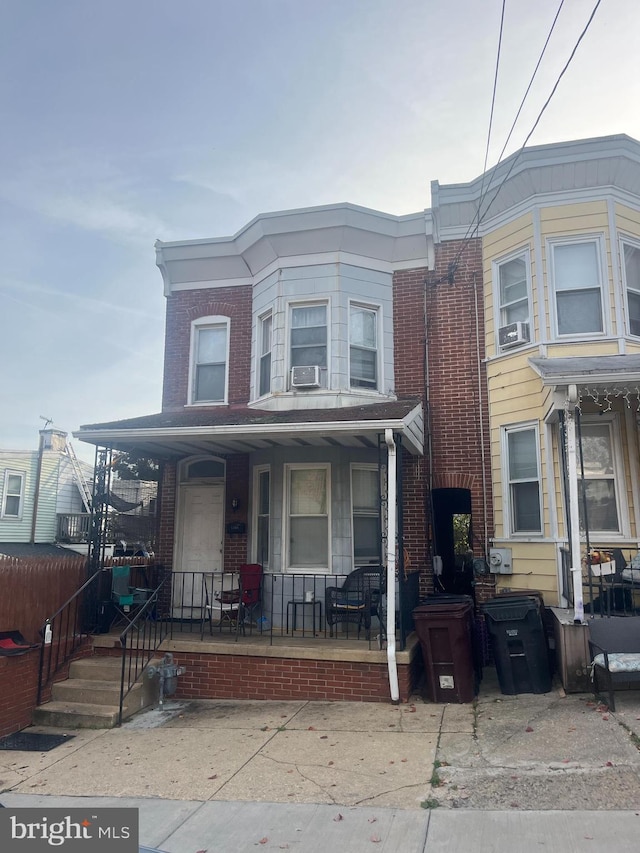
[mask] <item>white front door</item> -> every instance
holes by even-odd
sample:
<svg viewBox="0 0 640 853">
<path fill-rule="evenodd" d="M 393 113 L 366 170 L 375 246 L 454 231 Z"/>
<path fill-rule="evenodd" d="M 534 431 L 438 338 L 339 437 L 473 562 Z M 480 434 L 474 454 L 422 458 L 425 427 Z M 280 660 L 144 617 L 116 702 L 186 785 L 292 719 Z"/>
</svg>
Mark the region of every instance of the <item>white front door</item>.
<svg viewBox="0 0 640 853">
<path fill-rule="evenodd" d="M 222 572 L 223 561 L 224 484 L 211 484 L 207 485 L 188 485 L 181 487 L 178 520 L 176 557 L 173 572 L 172 616 L 179 619 L 201 619 L 203 604 L 203 588 L 201 575 L 190 573 L 211 572 Z"/>
</svg>

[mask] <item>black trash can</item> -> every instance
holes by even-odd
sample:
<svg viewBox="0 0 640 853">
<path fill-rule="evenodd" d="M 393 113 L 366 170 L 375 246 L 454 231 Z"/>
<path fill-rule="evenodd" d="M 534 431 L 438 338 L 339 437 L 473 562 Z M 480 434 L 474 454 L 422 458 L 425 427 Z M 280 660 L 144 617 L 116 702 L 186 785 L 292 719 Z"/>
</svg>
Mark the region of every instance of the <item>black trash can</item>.
<svg viewBox="0 0 640 853">
<path fill-rule="evenodd" d="M 426 672 L 426 693 L 429 700 L 435 702 L 451 702 L 464 703 L 473 701 L 477 691 L 478 681 L 473 652 L 473 602 L 469 596 L 438 595 L 429 597 L 412 612 L 415 627 L 421 646 Z"/>
<path fill-rule="evenodd" d="M 495 598 L 488 601 L 482 606 L 489 632 L 498 679 L 502 694 L 509 695 L 524 693 L 542 694 L 551 691 L 551 678 L 546 637 L 540 610 L 540 600 L 534 595 L 533 596 Z"/>
</svg>

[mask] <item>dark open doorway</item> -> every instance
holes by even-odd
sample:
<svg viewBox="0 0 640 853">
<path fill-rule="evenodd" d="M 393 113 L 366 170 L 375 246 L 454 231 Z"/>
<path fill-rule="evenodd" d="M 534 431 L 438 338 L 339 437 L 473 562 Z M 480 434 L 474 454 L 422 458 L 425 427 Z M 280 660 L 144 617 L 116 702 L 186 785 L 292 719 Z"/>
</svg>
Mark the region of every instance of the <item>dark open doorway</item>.
<svg viewBox="0 0 640 853">
<path fill-rule="evenodd" d="M 432 490 L 434 553 L 442 558 L 442 573 L 435 586 L 448 593 L 474 595 L 473 577 L 471 495 L 470 490 L 458 488 L 440 488 Z"/>
</svg>

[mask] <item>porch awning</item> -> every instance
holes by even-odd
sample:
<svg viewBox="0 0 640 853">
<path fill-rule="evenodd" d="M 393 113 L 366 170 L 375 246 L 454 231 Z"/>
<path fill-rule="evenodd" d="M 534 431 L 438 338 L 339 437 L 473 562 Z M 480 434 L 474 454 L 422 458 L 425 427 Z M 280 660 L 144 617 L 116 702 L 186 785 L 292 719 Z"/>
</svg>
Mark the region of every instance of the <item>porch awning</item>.
<svg viewBox="0 0 640 853">
<path fill-rule="evenodd" d="M 529 364 L 542 379 L 545 386 L 559 386 L 573 384 L 580 386 L 592 384 L 640 382 L 640 354 L 547 358 L 529 358 Z"/>
<path fill-rule="evenodd" d="M 85 442 L 126 452 L 132 451 L 156 458 L 174 459 L 205 453 L 217 454 L 244 453 L 281 446 L 298 447 L 312 446 L 331 447 L 378 448 L 378 436 L 388 429 L 401 436 L 403 446 L 414 455 L 423 455 L 424 437 L 423 407 L 420 400 L 410 399 L 343 408 L 270 411 L 246 407 L 185 408 L 175 412 L 166 412 L 125 420 L 81 426 L 73 436 Z"/>
</svg>

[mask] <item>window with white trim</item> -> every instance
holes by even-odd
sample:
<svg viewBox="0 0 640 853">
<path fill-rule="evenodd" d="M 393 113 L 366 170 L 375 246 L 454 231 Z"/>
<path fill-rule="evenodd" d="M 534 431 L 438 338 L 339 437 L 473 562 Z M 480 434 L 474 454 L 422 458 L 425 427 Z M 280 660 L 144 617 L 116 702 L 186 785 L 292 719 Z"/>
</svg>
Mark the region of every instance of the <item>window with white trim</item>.
<svg viewBox="0 0 640 853">
<path fill-rule="evenodd" d="M 381 563 L 380 500 L 379 473 L 377 466 L 359 466 L 353 465 L 351 471 L 351 499 L 354 565 L 356 566 Z"/>
<path fill-rule="evenodd" d="M 2 506 L 2 518 L 21 518 L 23 505 L 24 491 L 24 473 L 6 470 L 4 480 Z"/>
<path fill-rule="evenodd" d="M 600 250 L 600 240 L 584 240 L 574 242 L 550 243 L 552 259 L 552 274 L 555 305 L 556 332 L 558 336 L 577 335 L 603 332 L 604 328 Z"/>
<path fill-rule="evenodd" d="M 287 554 L 287 567 L 292 570 L 325 571 L 329 570 L 330 494 L 330 465 L 287 465 L 286 470 L 286 518 L 288 531 Z"/>
<path fill-rule="evenodd" d="M 619 502 L 619 496 L 622 473 L 619 468 L 615 451 L 615 433 L 613 420 L 603 422 L 600 417 L 597 422 L 582 421 L 580 431 L 581 436 L 582 458 L 584 469 L 584 482 L 579 478 L 579 488 L 580 500 L 579 505 L 581 526 L 584 526 L 584 498 L 586 498 L 586 508 L 589 533 L 621 533 L 621 525 Z"/>
<path fill-rule="evenodd" d="M 499 323 L 501 327 L 517 322 L 530 323 L 529 275 L 528 254 L 524 252 L 496 264 L 498 285 Z"/>
<path fill-rule="evenodd" d="M 290 367 L 313 366 L 327 367 L 327 304 L 306 305 L 291 306 L 290 321 Z"/>
<path fill-rule="evenodd" d="M 227 376 L 229 325 L 228 318 L 202 318 L 192 323 L 191 403 L 225 403 L 227 393 Z"/>
<path fill-rule="evenodd" d="M 378 386 L 378 313 L 377 309 L 354 304 L 350 304 L 349 332 L 350 340 L 350 386 L 353 387 L 377 390 Z"/>
<path fill-rule="evenodd" d="M 541 534 L 542 528 L 540 474 L 538 429 L 536 425 L 520 425 L 504 429 L 505 468 L 508 487 L 507 497 L 508 507 L 508 525 L 510 534 Z"/>
<path fill-rule="evenodd" d="M 272 336 L 273 320 L 272 312 L 259 318 L 259 339 L 258 392 L 259 396 L 263 396 L 271 392 L 271 387 Z"/>
<path fill-rule="evenodd" d="M 640 336 L 640 246 L 623 241 L 624 271 L 626 287 L 628 314 L 628 325 L 630 334 L 636 336 Z"/>
<path fill-rule="evenodd" d="M 262 565 L 264 570 L 268 569 L 270 548 L 270 469 L 267 465 L 254 468 L 254 486 L 253 495 L 254 517 L 255 521 L 254 526 L 255 560 Z"/>
</svg>

